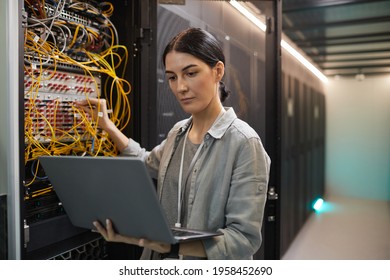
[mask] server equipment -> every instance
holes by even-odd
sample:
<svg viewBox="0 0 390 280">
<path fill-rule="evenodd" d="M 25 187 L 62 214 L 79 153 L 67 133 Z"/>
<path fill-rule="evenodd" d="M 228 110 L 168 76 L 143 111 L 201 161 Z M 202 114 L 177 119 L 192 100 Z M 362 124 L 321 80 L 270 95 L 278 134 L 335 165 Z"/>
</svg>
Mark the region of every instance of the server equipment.
<svg viewBox="0 0 390 280">
<path fill-rule="evenodd" d="M 74 105 L 74 101 L 91 98 L 106 98 L 110 117 L 120 129 L 126 128 L 130 120 L 130 102 L 128 96 L 132 88 L 130 82 L 123 77 L 128 61 L 128 51 L 126 46 L 119 44 L 118 32 L 111 19 L 116 7 L 112 2 L 56 0 L 25 0 L 22 18 L 24 37 L 24 160 L 25 167 L 22 212 L 23 213 L 25 258 L 101 259 L 107 257 L 105 242 L 98 235 L 71 225 L 59 200 L 38 159 L 41 155 L 58 156 L 74 155 L 79 156 L 117 156 L 117 150 L 105 133 L 98 128 L 97 122 Z"/>
</svg>

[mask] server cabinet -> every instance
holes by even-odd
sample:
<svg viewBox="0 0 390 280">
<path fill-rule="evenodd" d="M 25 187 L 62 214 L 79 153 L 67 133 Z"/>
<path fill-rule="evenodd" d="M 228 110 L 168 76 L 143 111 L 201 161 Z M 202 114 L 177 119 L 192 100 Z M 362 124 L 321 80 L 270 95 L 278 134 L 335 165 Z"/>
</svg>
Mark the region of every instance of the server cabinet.
<svg viewBox="0 0 390 280">
<path fill-rule="evenodd" d="M 5 53 L 8 58 L 7 89 L 2 96 L 10 106 L 6 111 L 6 122 L 0 124 L 10 131 L 5 140 L 1 139 L 2 149 L 7 146 L 8 150 L 1 163 L 6 159 L 5 193 L 1 200 L 1 223 L 8 226 L 2 228 L 1 241 L 7 240 L 7 247 L 1 251 L 2 258 L 17 259 L 82 259 L 137 258 L 140 251 L 133 247 L 108 245 L 98 234 L 72 226 L 44 171 L 39 164 L 39 155 L 46 154 L 60 156 L 75 154 L 82 156 L 116 156 L 117 150 L 89 117 L 77 111 L 71 102 L 89 97 L 106 98 L 112 109 L 111 114 L 124 133 L 147 145 L 150 129 L 154 125 L 153 113 L 147 114 L 153 101 L 153 96 L 146 99 L 139 93 L 144 90 L 144 97 L 155 87 L 155 79 L 149 68 L 154 66 L 154 58 L 149 59 L 155 48 L 154 34 L 156 1 L 70 1 L 64 0 L 42 1 L 18 1 L 5 2 L 7 48 Z"/>
<path fill-rule="evenodd" d="M 285 71 L 282 77 L 281 122 L 281 183 L 280 187 L 281 191 L 280 203 L 281 207 L 280 212 L 280 255 L 284 254 L 312 212 L 312 205 L 314 201 L 324 195 L 324 150 L 325 144 L 324 140 L 325 134 L 325 108 L 324 95 L 310 86 L 302 80 Z"/>
</svg>

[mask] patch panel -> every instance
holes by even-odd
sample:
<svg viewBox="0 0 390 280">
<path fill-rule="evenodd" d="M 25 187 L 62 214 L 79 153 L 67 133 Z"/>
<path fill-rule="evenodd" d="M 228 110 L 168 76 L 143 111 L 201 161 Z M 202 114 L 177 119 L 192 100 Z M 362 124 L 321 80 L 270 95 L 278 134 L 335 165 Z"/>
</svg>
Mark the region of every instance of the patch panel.
<svg viewBox="0 0 390 280">
<path fill-rule="evenodd" d="M 46 99 L 50 100 L 59 98 L 66 100 L 76 100 L 80 97 L 91 96 L 98 96 L 100 92 L 100 88 L 101 80 L 99 76 L 88 76 L 76 73 L 61 71 L 45 70 L 41 75 L 40 70 L 27 67 L 24 73 L 24 79 L 25 97 L 36 97 L 40 94 L 42 95 L 41 99 Z"/>
<path fill-rule="evenodd" d="M 92 24 L 91 20 L 90 20 L 87 18 L 70 11 L 63 10 L 60 14 L 59 16 L 59 20 L 60 19 L 71 22 L 82 24 L 87 26 L 91 26 Z M 55 10 L 57 10 L 52 6 L 48 4 L 46 4 L 45 7 L 46 14 L 50 17 L 54 16 L 56 14 Z"/>
<path fill-rule="evenodd" d="M 85 123 L 80 121 L 78 112 L 73 106 L 73 101 L 84 99 L 87 97 L 97 97 L 100 92 L 100 77 L 82 75 L 82 74 L 61 71 L 45 70 L 42 74 L 38 69 L 26 68 L 24 73 L 25 99 L 25 127 L 27 134 L 34 137 L 38 142 L 49 142 L 53 140 L 65 142 L 79 140 L 85 140 Z M 25 143 L 30 140 L 26 136 Z"/>
</svg>

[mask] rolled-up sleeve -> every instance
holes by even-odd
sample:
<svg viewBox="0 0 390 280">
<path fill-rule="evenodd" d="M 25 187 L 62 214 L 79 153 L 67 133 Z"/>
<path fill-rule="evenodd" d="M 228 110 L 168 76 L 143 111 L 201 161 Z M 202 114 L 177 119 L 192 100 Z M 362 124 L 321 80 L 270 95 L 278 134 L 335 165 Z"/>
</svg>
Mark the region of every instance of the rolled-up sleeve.
<svg viewBox="0 0 390 280">
<path fill-rule="evenodd" d="M 123 156 L 132 156 L 140 158 L 144 160 L 146 159 L 149 154 L 145 149 L 141 147 L 139 143 L 130 138 L 129 137 L 129 141 L 127 147 L 122 151 L 120 155 Z"/>
<path fill-rule="evenodd" d="M 158 178 L 158 175 L 160 168 L 161 161 L 164 160 L 164 155 L 167 156 L 165 152 L 167 148 L 169 151 L 168 156 L 171 154 L 175 140 L 175 136 L 178 130 L 184 121 L 181 121 L 174 126 L 170 131 L 168 135 L 167 139 L 163 140 L 160 144 L 156 146 L 150 151 L 146 151 L 146 149 L 142 148 L 139 143 L 130 138 L 129 137 L 129 142 L 127 147 L 122 151 L 121 156 L 132 156 L 137 157 L 141 159 L 145 162 L 147 168 L 152 178 Z"/>
<path fill-rule="evenodd" d="M 142 148 L 139 143 L 130 138 L 129 137 L 129 142 L 127 147 L 122 151 L 121 156 L 130 156 L 139 158 L 143 161 L 144 161 L 147 168 L 152 178 L 157 178 L 161 156 L 163 147 L 164 147 L 164 142 L 157 146 L 151 151 L 146 151 L 146 149 Z"/>
</svg>

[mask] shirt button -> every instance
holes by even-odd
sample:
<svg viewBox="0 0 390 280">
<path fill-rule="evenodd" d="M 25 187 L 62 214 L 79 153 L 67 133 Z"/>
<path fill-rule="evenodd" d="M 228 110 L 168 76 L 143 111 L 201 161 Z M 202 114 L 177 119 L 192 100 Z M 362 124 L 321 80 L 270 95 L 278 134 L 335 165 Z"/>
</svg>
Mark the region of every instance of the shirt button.
<svg viewBox="0 0 390 280">
<path fill-rule="evenodd" d="M 209 135 L 206 135 L 206 139 L 209 139 Z"/>
</svg>

